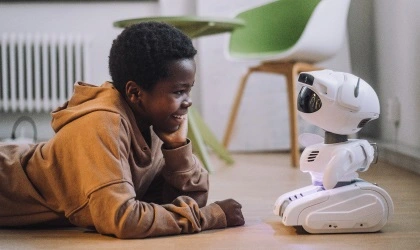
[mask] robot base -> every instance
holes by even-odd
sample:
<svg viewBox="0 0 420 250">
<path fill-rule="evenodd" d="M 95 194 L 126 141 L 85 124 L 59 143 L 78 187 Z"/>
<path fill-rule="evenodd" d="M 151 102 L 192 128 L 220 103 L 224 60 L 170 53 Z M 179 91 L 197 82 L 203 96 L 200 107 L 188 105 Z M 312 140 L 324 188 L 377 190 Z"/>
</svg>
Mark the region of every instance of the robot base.
<svg viewBox="0 0 420 250">
<path fill-rule="evenodd" d="M 388 193 L 381 188 L 371 183 L 359 179 L 351 184 L 328 190 L 326 190 L 319 186 L 310 185 L 284 194 L 277 199 L 273 213 L 282 217 L 282 223 L 287 226 L 302 226 L 304 230 L 310 233 L 343 233 L 366 232 L 374 232 L 378 231 L 385 225 L 392 215 L 394 208 L 392 200 Z"/>
</svg>

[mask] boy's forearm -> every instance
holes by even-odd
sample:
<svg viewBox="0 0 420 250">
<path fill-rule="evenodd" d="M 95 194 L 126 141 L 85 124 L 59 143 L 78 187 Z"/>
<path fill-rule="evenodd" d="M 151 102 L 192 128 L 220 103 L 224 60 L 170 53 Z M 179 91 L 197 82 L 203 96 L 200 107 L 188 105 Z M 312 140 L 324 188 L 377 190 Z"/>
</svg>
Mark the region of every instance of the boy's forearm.
<svg viewBox="0 0 420 250">
<path fill-rule="evenodd" d="M 106 234 L 112 234 L 119 238 L 141 238 L 199 232 L 204 230 L 220 228 L 226 227 L 226 218 L 222 209 L 218 205 L 214 204 L 200 208 L 192 198 L 185 196 L 181 196 L 177 198 L 171 203 L 163 205 L 142 202 L 131 198 L 126 201 L 124 197 L 128 198 L 124 189 L 129 188 L 129 185 L 120 184 L 116 184 L 97 191 L 91 195 L 91 200 L 89 203 L 89 210 L 95 227 L 99 233 Z"/>
</svg>

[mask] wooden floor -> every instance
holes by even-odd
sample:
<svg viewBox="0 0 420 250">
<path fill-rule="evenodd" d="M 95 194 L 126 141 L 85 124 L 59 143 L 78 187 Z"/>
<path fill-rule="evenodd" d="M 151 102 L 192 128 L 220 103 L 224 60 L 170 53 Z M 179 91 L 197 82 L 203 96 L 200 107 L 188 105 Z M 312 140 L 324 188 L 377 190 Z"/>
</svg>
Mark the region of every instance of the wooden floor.
<svg viewBox="0 0 420 250">
<path fill-rule="evenodd" d="M 297 169 L 290 167 L 288 153 L 267 153 L 265 154 L 239 154 L 233 155 L 236 161 L 233 166 L 226 166 L 218 159 L 213 157 L 216 171 L 210 177 L 211 190 L 209 202 L 230 198 L 234 198 L 242 204 L 246 222 L 245 226 L 220 230 L 205 231 L 197 234 L 154 238 L 139 240 L 122 240 L 77 228 L 48 230 L 0 230 L 0 249 L 179 249 L 324 249 L 395 249 L 399 250 L 420 249 L 420 176 L 392 166 L 381 163 L 372 166 L 366 173 L 362 173 L 361 177 L 368 181 L 374 182 L 388 191 L 393 199 L 395 207 L 395 212 L 393 217 L 381 231 L 376 233 L 311 235 L 291 227 L 285 227 L 280 221 L 279 217 L 272 213 L 273 204 L 278 196 L 286 192 L 310 184 L 310 177 Z"/>
</svg>

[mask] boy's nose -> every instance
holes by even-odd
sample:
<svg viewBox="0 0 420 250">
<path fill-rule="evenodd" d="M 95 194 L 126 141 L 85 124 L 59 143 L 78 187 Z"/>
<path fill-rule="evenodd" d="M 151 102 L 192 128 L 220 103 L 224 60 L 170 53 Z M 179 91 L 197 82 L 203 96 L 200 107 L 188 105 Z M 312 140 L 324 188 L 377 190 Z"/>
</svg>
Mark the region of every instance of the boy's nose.
<svg viewBox="0 0 420 250">
<path fill-rule="evenodd" d="M 190 98 L 185 99 L 182 103 L 182 107 L 187 108 L 191 106 L 192 104 L 192 99 Z"/>
</svg>

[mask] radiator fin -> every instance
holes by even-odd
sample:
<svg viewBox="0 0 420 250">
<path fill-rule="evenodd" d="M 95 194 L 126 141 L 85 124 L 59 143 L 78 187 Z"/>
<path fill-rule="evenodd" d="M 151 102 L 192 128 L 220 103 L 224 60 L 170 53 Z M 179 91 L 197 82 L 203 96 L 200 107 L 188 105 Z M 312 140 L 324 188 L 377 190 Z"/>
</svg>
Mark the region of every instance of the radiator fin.
<svg viewBox="0 0 420 250">
<path fill-rule="evenodd" d="M 73 34 L 62 34 L 46 33 L 42 34 L 22 33 L 2 33 L 0 43 L 0 111 L 11 112 L 49 112 L 65 102 L 72 95 L 74 82 L 79 81 L 89 81 L 89 39 L 85 36 Z"/>
</svg>

